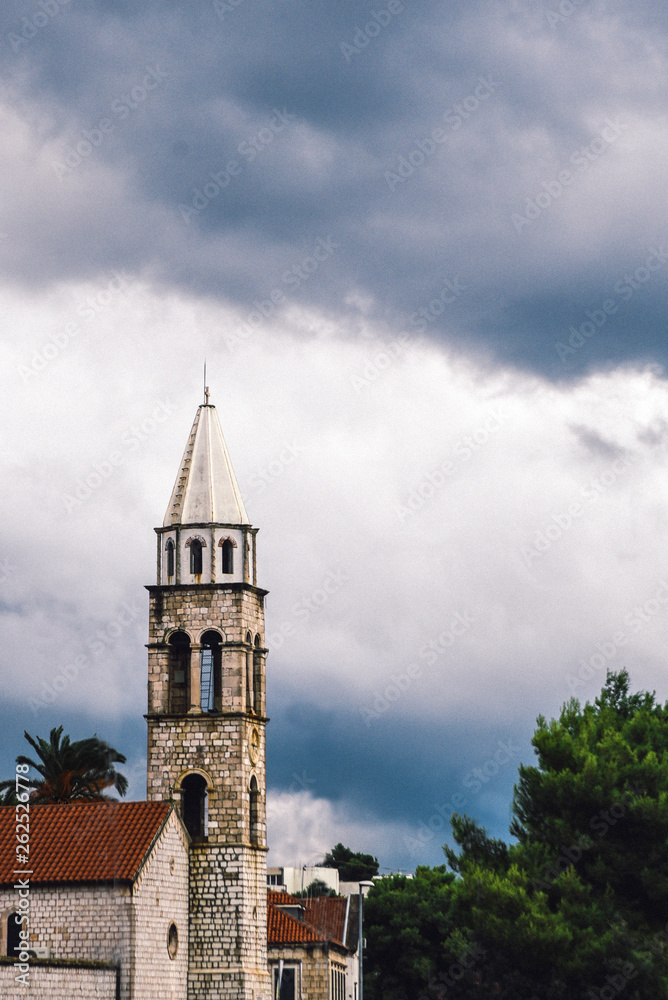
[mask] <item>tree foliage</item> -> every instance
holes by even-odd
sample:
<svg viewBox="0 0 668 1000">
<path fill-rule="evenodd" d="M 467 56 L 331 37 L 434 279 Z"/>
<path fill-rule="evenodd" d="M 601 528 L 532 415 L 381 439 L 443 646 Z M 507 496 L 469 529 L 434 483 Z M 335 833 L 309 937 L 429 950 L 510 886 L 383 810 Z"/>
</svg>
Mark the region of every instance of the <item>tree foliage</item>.
<svg viewBox="0 0 668 1000">
<path fill-rule="evenodd" d="M 336 891 L 320 879 L 315 879 L 303 890 L 296 891 L 293 895 L 299 898 L 334 897 L 338 896 Z"/>
<path fill-rule="evenodd" d="M 366 907 L 366 934 L 369 942 L 366 987 L 369 1000 L 410 1000 L 489 996 L 519 1000 L 601 1000 L 619 995 L 625 998 L 668 998 L 668 705 L 658 704 L 653 693 L 630 693 L 628 673 L 609 673 L 601 693 L 592 704 L 569 700 L 557 720 L 538 719 L 533 741 L 537 764 L 520 768 L 513 801 L 512 844 L 490 838 L 468 817 L 454 816 L 451 824 L 458 849 L 444 848 L 449 867 L 418 868 L 414 880 L 398 877 L 379 881 L 369 895 Z"/>
<path fill-rule="evenodd" d="M 378 874 L 379 866 L 378 859 L 369 854 L 353 851 L 339 842 L 332 850 L 327 853 L 323 863 L 323 867 L 330 867 L 339 869 L 339 877 L 341 881 L 356 881 L 367 880 Z"/>
<path fill-rule="evenodd" d="M 38 762 L 23 754 L 17 756 L 16 763 L 30 766 L 37 774 L 25 778 L 23 783 L 31 788 L 30 801 L 34 803 L 59 803 L 83 800 L 98 800 L 111 798 L 104 792 L 113 787 L 121 796 L 125 795 L 128 786 L 127 779 L 114 768 L 115 763 L 126 763 L 126 757 L 96 736 L 73 742 L 67 734 L 63 737 L 63 726 L 51 729 L 49 741 L 38 736 L 34 738 L 25 731 L 24 736 L 37 755 Z M 15 786 L 15 778 L 0 782 L 0 791 L 9 799 Z"/>
</svg>

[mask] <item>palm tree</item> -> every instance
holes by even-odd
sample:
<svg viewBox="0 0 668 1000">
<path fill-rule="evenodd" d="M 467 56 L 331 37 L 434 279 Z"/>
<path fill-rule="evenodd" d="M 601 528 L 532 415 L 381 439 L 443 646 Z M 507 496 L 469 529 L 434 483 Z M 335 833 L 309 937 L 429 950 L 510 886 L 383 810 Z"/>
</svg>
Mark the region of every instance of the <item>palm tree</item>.
<svg viewBox="0 0 668 1000">
<path fill-rule="evenodd" d="M 51 729 L 49 742 L 39 736 L 35 739 L 24 731 L 25 738 L 37 753 L 40 763 L 22 754 L 16 757 L 16 763 L 29 766 L 37 772 L 37 776 L 25 777 L 24 784 L 31 788 L 30 801 L 34 803 L 61 803 L 79 800 L 98 800 L 109 799 L 104 790 L 113 787 L 121 797 L 126 794 L 128 785 L 127 778 L 115 770 L 114 763 L 126 763 L 126 757 L 95 736 L 72 742 L 67 734 L 62 738 L 63 726 Z M 0 781 L 0 793 L 5 792 L 8 797 L 15 786 L 15 779 Z"/>
</svg>

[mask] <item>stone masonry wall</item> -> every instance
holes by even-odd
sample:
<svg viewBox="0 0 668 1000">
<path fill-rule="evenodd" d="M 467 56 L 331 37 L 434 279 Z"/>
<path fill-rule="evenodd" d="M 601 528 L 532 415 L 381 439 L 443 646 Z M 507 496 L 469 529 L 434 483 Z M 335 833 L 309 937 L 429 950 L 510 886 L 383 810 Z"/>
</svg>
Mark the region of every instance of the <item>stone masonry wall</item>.
<svg viewBox="0 0 668 1000">
<path fill-rule="evenodd" d="M 251 644 L 258 635 L 262 657 L 264 636 L 263 592 L 246 585 L 150 588 L 148 756 L 147 799 L 179 801 L 181 779 L 193 770 L 206 777 L 208 792 L 208 840 L 190 845 L 190 941 L 189 1000 L 271 1000 L 266 957 L 266 818 L 264 666 L 262 662 L 262 694 L 256 711 L 246 709 L 246 633 L 251 632 Z M 222 635 L 222 713 L 204 713 L 197 708 L 181 715 L 168 714 L 169 652 L 167 640 L 176 627 L 187 632 L 192 645 L 197 645 L 203 631 L 215 627 Z M 257 825 L 252 838 L 250 824 L 250 787 L 253 776 L 258 788 Z M 259 738 L 257 746 L 252 746 L 254 731 Z"/>
<path fill-rule="evenodd" d="M 116 971 L 112 968 L 90 968 L 54 966 L 41 963 L 30 966 L 27 986 L 15 980 L 15 971 L 13 965 L 0 964 L 0 997 L 4 1000 L 116 1000 Z"/>
<path fill-rule="evenodd" d="M 134 941 L 132 961 L 132 1000 L 186 1000 L 189 938 L 188 927 L 188 898 L 189 864 L 187 836 L 176 814 L 172 812 L 150 856 L 133 887 L 133 901 Z M 173 923 L 177 926 L 178 946 L 175 959 L 170 959 L 167 947 L 169 926 Z"/>
<path fill-rule="evenodd" d="M 98 960 L 121 966 L 121 1000 L 130 1000 L 130 953 L 132 900 L 129 886 L 99 886 L 59 886 L 49 887 L 31 886 L 29 920 L 30 948 L 49 948 L 51 958 L 76 960 Z M 16 892 L 11 887 L 0 889 L 0 911 L 16 903 Z"/>
</svg>

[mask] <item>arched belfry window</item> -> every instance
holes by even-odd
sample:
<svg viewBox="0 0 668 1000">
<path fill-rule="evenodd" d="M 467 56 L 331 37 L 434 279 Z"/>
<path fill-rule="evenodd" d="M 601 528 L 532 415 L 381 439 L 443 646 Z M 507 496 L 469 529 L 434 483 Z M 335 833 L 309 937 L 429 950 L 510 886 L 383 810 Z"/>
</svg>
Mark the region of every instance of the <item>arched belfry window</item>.
<svg viewBox="0 0 668 1000">
<path fill-rule="evenodd" d="M 190 670 L 190 640 L 187 634 L 179 631 L 174 633 L 169 640 L 169 712 L 173 714 L 185 714 L 189 710 L 190 704 L 189 690 Z"/>
<path fill-rule="evenodd" d="M 253 661 L 253 706 L 256 712 L 260 713 L 262 710 L 262 677 L 263 655 L 261 644 L 260 636 L 256 635 L 254 640 Z"/>
<path fill-rule="evenodd" d="M 190 572 L 194 575 L 201 575 L 202 571 L 202 542 L 198 539 L 192 539 L 190 542 Z"/>
<path fill-rule="evenodd" d="M 220 634 L 213 630 L 208 630 L 201 636 L 201 710 L 207 712 L 220 712 L 222 708 L 222 639 Z"/>
<path fill-rule="evenodd" d="M 168 578 L 173 577 L 175 573 L 175 559 L 174 542 L 169 538 L 166 544 L 166 556 L 167 574 Z"/>
<path fill-rule="evenodd" d="M 250 782 L 249 794 L 250 798 L 249 809 L 249 831 L 251 844 L 260 844 L 259 815 L 259 791 L 256 777 L 253 775 Z"/>
<path fill-rule="evenodd" d="M 222 551 L 221 564 L 222 562 L 222 574 L 227 575 L 234 573 L 234 550 L 236 547 L 236 543 L 234 539 L 229 537 L 220 540 L 219 545 Z"/>
<path fill-rule="evenodd" d="M 181 812 L 184 823 L 192 839 L 201 839 L 207 836 L 208 808 L 207 784 L 205 778 L 199 774 L 188 774 L 181 783 Z"/>
</svg>

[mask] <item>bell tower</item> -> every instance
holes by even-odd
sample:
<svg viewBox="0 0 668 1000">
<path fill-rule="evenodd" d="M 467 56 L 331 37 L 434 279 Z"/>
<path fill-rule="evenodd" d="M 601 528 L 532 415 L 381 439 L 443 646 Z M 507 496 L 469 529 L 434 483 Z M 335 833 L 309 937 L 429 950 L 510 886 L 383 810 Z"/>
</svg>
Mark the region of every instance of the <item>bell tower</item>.
<svg viewBox="0 0 668 1000">
<path fill-rule="evenodd" d="M 164 520 L 157 532 L 157 584 L 149 587 L 147 799 L 177 801 L 191 837 L 190 860 L 189 1000 L 269 1000 L 271 992 L 266 953 L 266 868 L 265 691 L 264 592 L 256 582 L 256 530 L 249 522 L 214 406 L 208 403 L 208 389 L 197 411 Z"/>
</svg>

